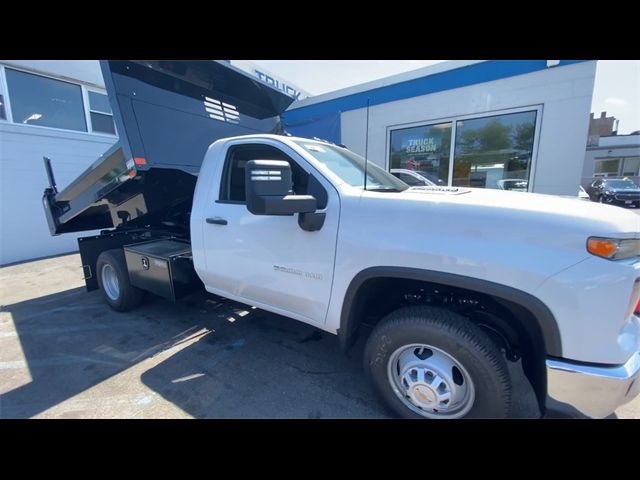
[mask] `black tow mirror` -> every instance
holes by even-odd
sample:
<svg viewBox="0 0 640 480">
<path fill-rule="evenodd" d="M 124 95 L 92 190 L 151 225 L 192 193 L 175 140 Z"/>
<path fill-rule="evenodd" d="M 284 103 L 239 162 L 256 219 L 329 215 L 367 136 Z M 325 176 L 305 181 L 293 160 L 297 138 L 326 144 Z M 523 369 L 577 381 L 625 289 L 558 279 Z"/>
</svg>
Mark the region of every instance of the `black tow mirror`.
<svg viewBox="0 0 640 480">
<path fill-rule="evenodd" d="M 316 199 L 310 195 L 292 195 L 292 177 L 291 166 L 287 161 L 271 160 L 250 160 L 245 167 L 245 188 L 247 209 L 254 215 L 292 215 L 296 213 L 306 213 L 315 212 L 317 205 Z"/>
</svg>

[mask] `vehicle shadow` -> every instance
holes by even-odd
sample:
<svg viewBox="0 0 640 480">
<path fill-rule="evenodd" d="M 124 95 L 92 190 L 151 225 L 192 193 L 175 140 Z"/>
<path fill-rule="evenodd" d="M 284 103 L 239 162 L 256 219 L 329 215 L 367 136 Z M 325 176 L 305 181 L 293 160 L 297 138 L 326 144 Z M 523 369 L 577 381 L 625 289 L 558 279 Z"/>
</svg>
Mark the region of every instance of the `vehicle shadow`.
<svg viewBox="0 0 640 480">
<path fill-rule="evenodd" d="M 391 416 L 366 380 L 362 366 L 363 351 L 366 335 L 362 335 L 346 356 L 340 349 L 338 337 L 292 319 L 253 309 L 214 296 L 215 302 L 202 297 L 194 299 L 188 307 L 201 312 L 210 319 L 210 332 L 164 361 L 145 371 L 141 377 L 143 383 L 169 401 L 196 418 L 387 418 Z M 518 362 L 510 365 L 514 389 L 513 416 L 517 418 L 539 418 L 539 412 L 533 391 Z M 206 311 L 213 306 L 220 305 L 220 310 L 227 313 L 215 316 Z M 234 313 L 228 314 L 230 306 Z"/>
<path fill-rule="evenodd" d="M 175 303 L 151 296 L 139 308 L 127 313 L 114 312 L 104 302 L 99 292 L 86 293 L 83 287 L 2 307 L 12 316 L 16 332 L 4 332 L 5 337 L 14 334 L 20 342 L 3 340 L 2 345 L 19 351 L 3 351 L 2 360 L 21 358 L 25 361 L 1 361 L 0 386 L 0 418 L 27 418 L 40 415 L 66 418 L 93 417 L 110 418 L 191 416 L 197 418 L 384 418 L 390 415 L 367 382 L 362 367 L 363 338 L 345 355 L 341 352 L 337 337 L 300 322 L 202 292 Z M 519 398 L 515 416 L 532 418 L 538 414 L 530 408 L 532 394 L 528 393 L 529 400 Z M 158 408 L 157 403 L 147 403 L 155 393 L 171 404 L 169 410 Z"/>
<path fill-rule="evenodd" d="M 30 418 L 79 394 L 192 336 L 199 329 L 196 319 L 189 315 L 172 317 L 169 309 L 153 300 L 133 312 L 122 314 L 110 310 L 103 301 L 99 292 L 86 293 L 83 287 L 3 306 L 2 310 L 11 316 L 16 331 L 3 332 L 3 360 L 14 360 L 0 362 L 0 367 L 3 371 L 0 400 L 0 418 Z M 68 416 L 81 416 L 84 408 L 80 403 L 78 410 Z"/>
<path fill-rule="evenodd" d="M 15 332 L 3 332 L 4 360 L 20 358 L 25 360 L 0 362 L 3 375 L 0 386 L 0 418 L 27 418 L 36 416 L 65 402 L 61 414 L 48 412 L 49 416 L 68 417 L 107 416 L 120 417 L 133 416 L 126 405 L 140 400 L 130 393 L 126 383 L 140 378 L 145 385 L 190 415 L 198 418 L 359 417 L 386 416 L 363 377 L 358 353 L 348 358 L 341 354 L 336 337 L 299 322 L 204 293 L 197 293 L 175 304 L 150 295 L 141 307 L 129 313 L 113 312 L 103 301 L 99 292 L 86 293 L 84 287 L 57 293 L 4 306 L 2 310 L 11 314 Z M 125 382 L 112 381 L 108 392 L 85 393 L 81 400 L 74 397 L 122 374 L 127 377 Z M 148 370 L 145 363 L 139 377 L 128 371 L 147 359 L 152 359 Z M 156 413 L 151 409 L 142 412 L 142 416 L 153 417 Z M 7 342 L 12 335 L 19 341 Z"/>
<path fill-rule="evenodd" d="M 373 418 L 388 417 L 387 413 L 364 378 L 361 365 L 363 342 L 359 343 L 347 357 L 341 352 L 337 337 L 297 321 L 214 297 L 227 313 L 215 317 L 204 312 L 216 305 L 203 298 L 195 298 L 188 307 L 202 312 L 210 318 L 208 334 L 143 373 L 141 379 L 144 384 L 196 418 Z M 229 307 L 235 311 L 229 315 Z"/>
</svg>

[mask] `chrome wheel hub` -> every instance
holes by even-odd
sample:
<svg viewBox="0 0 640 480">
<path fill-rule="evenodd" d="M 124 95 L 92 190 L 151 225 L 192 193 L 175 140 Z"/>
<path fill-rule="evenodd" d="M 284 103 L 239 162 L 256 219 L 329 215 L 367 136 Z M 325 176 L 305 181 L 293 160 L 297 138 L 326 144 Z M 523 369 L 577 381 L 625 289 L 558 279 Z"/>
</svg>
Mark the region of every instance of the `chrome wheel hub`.
<svg viewBox="0 0 640 480">
<path fill-rule="evenodd" d="M 109 298 L 114 301 L 118 300 L 119 294 L 119 284 L 116 272 L 112 266 L 108 264 L 104 264 L 101 271 L 101 278 L 104 291 Z"/>
<path fill-rule="evenodd" d="M 466 369 L 453 357 L 440 349 L 424 344 L 414 344 L 400 347 L 391 355 L 388 366 L 388 373 L 390 382 L 395 393 L 406 406 L 422 416 L 430 418 L 458 418 L 465 415 L 472 408 L 475 397 L 474 386 Z"/>
</svg>

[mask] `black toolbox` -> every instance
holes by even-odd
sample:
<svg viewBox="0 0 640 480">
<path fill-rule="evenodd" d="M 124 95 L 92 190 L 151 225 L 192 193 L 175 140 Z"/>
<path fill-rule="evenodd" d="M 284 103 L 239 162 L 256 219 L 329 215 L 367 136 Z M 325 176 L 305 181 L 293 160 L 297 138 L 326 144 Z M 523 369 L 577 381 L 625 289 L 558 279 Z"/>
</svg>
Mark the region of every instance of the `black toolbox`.
<svg viewBox="0 0 640 480">
<path fill-rule="evenodd" d="M 184 242 L 168 239 L 161 239 L 124 246 L 125 256 L 131 284 L 134 286 L 173 301 L 204 287 L 194 270 L 190 245 Z"/>
</svg>

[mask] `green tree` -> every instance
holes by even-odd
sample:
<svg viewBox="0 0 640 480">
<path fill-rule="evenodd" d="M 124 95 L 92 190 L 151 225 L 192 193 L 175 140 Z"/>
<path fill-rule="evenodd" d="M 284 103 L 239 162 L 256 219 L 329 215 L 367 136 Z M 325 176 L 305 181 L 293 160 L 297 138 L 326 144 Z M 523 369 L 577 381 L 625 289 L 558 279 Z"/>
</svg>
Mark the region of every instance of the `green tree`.
<svg viewBox="0 0 640 480">
<path fill-rule="evenodd" d="M 515 131 L 513 142 L 516 150 L 531 152 L 532 150 L 535 131 L 535 124 L 532 122 L 525 122 L 517 125 Z"/>
<path fill-rule="evenodd" d="M 478 147 L 479 139 L 478 129 L 465 129 L 463 128 L 458 136 L 457 143 L 457 147 L 460 148 L 460 153 L 464 154 L 474 150 Z"/>
<path fill-rule="evenodd" d="M 478 138 L 481 150 L 485 151 L 495 151 L 507 149 L 511 146 L 510 134 L 511 132 L 511 126 L 502 124 L 499 120 L 492 120 L 483 127 L 478 130 Z"/>
</svg>

